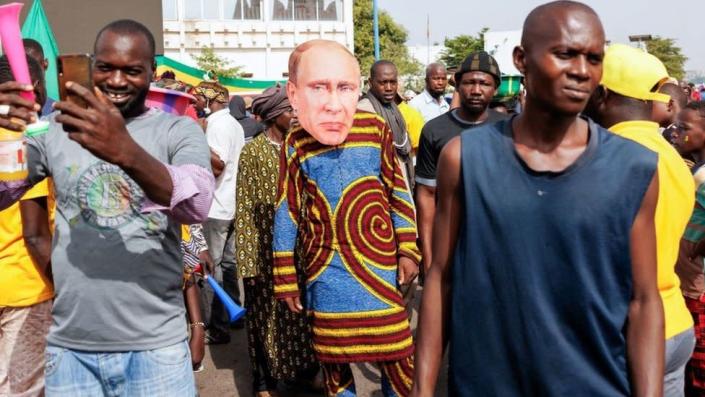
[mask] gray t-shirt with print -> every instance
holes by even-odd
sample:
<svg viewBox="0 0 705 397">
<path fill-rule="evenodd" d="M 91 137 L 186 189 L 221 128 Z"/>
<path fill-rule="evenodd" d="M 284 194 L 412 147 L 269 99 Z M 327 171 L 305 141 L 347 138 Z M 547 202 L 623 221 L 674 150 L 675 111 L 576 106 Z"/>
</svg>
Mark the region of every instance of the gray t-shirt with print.
<svg viewBox="0 0 705 397">
<path fill-rule="evenodd" d="M 155 349 L 180 342 L 187 337 L 182 289 L 183 264 L 180 248 L 180 225 L 162 212 L 141 213 L 146 197 L 142 189 L 119 167 L 99 159 L 70 139 L 54 119 L 56 112 L 50 119 L 49 132 L 28 140 L 28 158 L 31 183 L 35 183 L 48 176 L 53 178 L 57 206 L 51 259 L 56 293 L 53 308 L 53 321 L 48 338 L 49 344 L 76 350 L 95 351 L 135 351 Z M 176 165 L 195 164 L 210 170 L 209 151 L 204 134 L 195 122 L 185 117 L 178 117 L 153 108 L 139 117 L 127 120 L 127 128 L 132 138 L 153 157 L 166 164 Z"/>
</svg>

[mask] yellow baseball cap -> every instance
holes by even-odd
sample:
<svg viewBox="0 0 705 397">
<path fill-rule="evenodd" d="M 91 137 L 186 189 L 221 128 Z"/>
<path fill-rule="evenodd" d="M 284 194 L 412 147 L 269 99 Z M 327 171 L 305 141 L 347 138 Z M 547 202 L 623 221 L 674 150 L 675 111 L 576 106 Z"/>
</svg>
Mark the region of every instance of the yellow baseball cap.
<svg viewBox="0 0 705 397">
<path fill-rule="evenodd" d="M 603 61 L 603 73 L 601 84 L 608 89 L 624 96 L 642 100 L 658 101 L 668 103 L 670 99 L 669 95 L 651 91 L 655 86 L 669 79 L 668 73 L 662 62 L 654 56 L 642 50 L 623 44 L 612 44 L 607 47 Z"/>
</svg>

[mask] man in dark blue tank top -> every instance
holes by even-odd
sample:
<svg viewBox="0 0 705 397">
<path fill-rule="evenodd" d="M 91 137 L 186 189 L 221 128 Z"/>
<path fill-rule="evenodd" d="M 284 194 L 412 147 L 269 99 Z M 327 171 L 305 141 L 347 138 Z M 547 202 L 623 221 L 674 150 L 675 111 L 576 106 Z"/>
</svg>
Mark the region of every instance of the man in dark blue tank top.
<svg viewBox="0 0 705 397">
<path fill-rule="evenodd" d="M 600 20 L 592 9 L 581 3 L 562 1 L 545 4 L 532 11 L 525 21 L 521 45 L 514 50 L 514 64 L 525 76 L 527 96 L 524 112 L 513 119 L 467 131 L 450 142 L 442 152 L 439 163 L 438 202 L 433 234 L 433 255 L 422 302 L 413 396 L 433 396 L 444 345 L 450 340 L 449 396 L 658 396 L 662 395 L 664 334 L 663 310 L 657 286 L 654 216 L 658 193 L 657 154 L 634 142 L 614 135 L 580 115 L 601 78 L 605 38 Z"/>
</svg>

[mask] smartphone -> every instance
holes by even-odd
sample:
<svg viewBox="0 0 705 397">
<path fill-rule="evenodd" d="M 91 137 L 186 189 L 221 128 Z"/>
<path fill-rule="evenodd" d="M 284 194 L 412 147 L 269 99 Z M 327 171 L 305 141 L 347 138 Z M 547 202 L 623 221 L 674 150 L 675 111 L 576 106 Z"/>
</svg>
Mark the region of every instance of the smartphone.
<svg viewBox="0 0 705 397">
<path fill-rule="evenodd" d="M 92 91 L 93 90 L 92 71 L 91 73 L 93 60 L 91 54 L 71 54 L 67 55 L 62 55 L 57 58 L 58 79 L 60 100 L 71 102 L 86 109 L 88 105 L 81 97 L 75 95 L 66 89 L 65 85 L 69 81 L 76 83 Z"/>
</svg>

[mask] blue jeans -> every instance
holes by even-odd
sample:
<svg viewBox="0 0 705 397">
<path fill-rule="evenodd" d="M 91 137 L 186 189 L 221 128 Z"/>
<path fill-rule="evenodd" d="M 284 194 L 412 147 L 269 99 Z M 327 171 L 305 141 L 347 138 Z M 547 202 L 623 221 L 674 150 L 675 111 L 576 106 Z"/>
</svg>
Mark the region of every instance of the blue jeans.
<svg viewBox="0 0 705 397">
<path fill-rule="evenodd" d="M 45 387 L 46 396 L 87 397 L 101 396 L 158 397 L 164 396 L 175 397 L 194 397 L 196 392 L 188 343 L 184 341 L 174 345 L 146 351 L 110 352 L 101 353 L 78 351 L 52 346 L 46 346 Z"/>
</svg>

